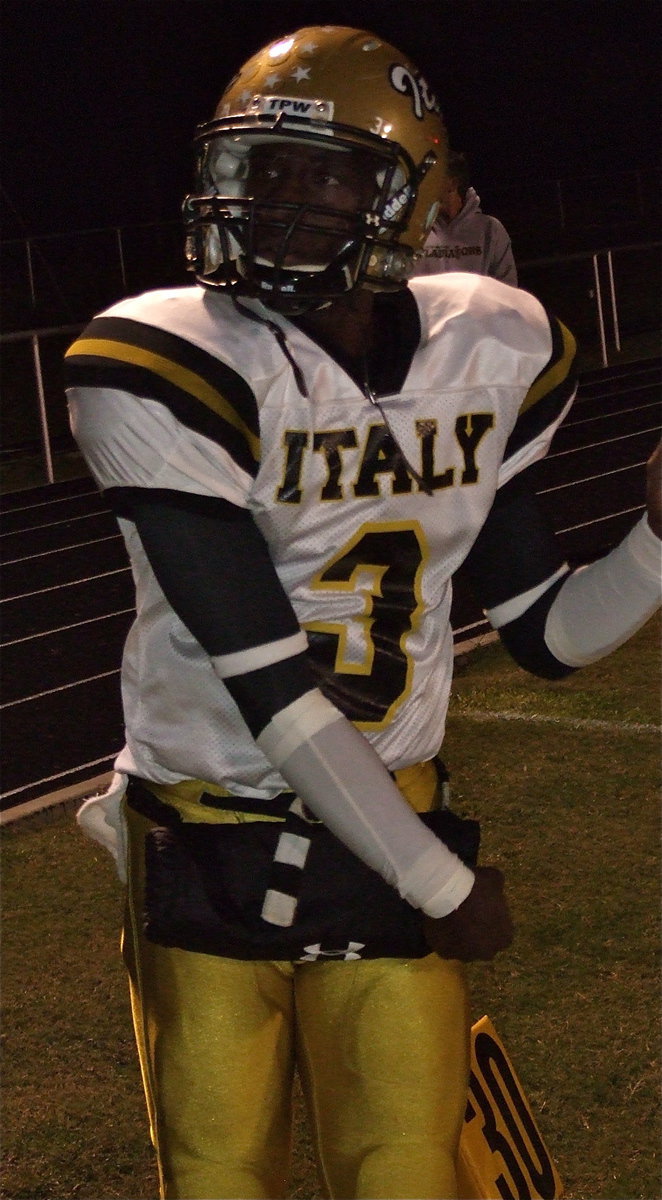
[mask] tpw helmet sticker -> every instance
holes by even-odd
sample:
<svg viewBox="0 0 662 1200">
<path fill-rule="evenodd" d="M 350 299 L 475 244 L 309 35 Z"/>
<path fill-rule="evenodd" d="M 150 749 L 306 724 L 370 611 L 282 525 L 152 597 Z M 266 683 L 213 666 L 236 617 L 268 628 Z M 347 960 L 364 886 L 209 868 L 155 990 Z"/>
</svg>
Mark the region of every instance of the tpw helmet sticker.
<svg viewBox="0 0 662 1200">
<path fill-rule="evenodd" d="M 318 99 L 305 99 L 298 97 L 275 95 L 254 95 L 245 111 L 250 114 L 271 115 L 276 116 L 282 113 L 290 116 L 329 121 L 333 119 L 334 109 L 334 102 L 330 100 Z"/>
</svg>

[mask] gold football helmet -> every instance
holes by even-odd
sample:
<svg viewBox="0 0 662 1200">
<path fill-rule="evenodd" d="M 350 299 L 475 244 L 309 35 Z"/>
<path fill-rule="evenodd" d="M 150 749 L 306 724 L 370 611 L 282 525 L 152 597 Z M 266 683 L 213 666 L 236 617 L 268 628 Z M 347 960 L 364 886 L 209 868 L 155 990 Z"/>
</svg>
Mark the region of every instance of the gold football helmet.
<svg viewBox="0 0 662 1200">
<path fill-rule="evenodd" d="M 417 68 L 399 51 L 373 34 L 344 27 L 306 27 L 263 48 L 240 69 L 222 96 L 213 119 L 197 128 L 195 139 L 197 152 L 196 191 L 184 201 L 188 265 L 202 285 L 259 297 L 271 308 L 292 312 L 315 308 L 359 285 L 389 291 L 405 284 L 437 213 L 447 158 L 447 136 L 436 100 Z M 278 190 L 284 164 L 298 157 L 333 161 L 363 177 L 356 204 L 340 209 L 319 200 L 311 184 L 310 194 L 284 198 Z M 265 196 L 264 179 L 276 180 Z"/>
</svg>

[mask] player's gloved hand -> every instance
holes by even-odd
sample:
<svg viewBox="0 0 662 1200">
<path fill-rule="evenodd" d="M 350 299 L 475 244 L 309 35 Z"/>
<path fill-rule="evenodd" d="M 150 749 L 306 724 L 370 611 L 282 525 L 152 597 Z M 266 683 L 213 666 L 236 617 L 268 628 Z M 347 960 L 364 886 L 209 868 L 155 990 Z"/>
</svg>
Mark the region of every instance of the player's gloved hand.
<svg viewBox="0 0 662 1200">
<path fill-rule="evenodd" d="M 474 867 L 475 882 L 468 896 L 453 913 L 441 918 L 424 917 L 424 932 L 429 945 L 442 958 L 456 959 L 466 962 L 478 960 L 489 961 L 511 944 L 514 936 L 514 929 L 507 901 L 504 892 L 504 877 L 499 869 L 488 866 Z"/>
<path fill-rule="evenodd" d="M 127 845 L 126 822 L 120 805 L 128 783 L 127 776 L 119 773 L 114 773 L 110 786 L 106 793 L 92 797 L 84 802 L 76 814 L 77 822 L 85 835 L 96 841 L 111 854 L 114 860 L 119 878 L 125 884 L 127 880 Z"/>
</svg>

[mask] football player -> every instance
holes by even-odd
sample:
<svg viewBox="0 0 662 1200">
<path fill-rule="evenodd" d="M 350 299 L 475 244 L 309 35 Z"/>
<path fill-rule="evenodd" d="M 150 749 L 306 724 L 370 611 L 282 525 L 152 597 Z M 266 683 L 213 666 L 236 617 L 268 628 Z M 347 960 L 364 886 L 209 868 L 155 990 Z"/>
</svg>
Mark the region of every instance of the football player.
<svg viewBox="0 0 662 1200">
<path fill-rule="evenodd" d="M 136 583 L 136 618 L 127 640 L 121 673 L 127 738 L 109 793 L 82 806 L 80 824 L 112 851 L 128 886 L 124 944 L 138 1047 L 163 1197 L 278 1197 L 287 1192 L 293 1071 L 298 1069 L 308 1104 L 323 1187 L 332 1197 L 453 1197 L 455 1157 L 466 1101 L 469 1029 L 463 962 L 494 957 L 514 936 L 500 871 L 477 862 L 477 826 L 444 809 L 435 763 L 443 738 L 452 672 L 451 577 L 462 562 L 505 645 L 525 669 L 557 679 L 623 643 L 659 605 L 659 500 L 610 555 L 578 572 L 569 570 L 528 489 L 526 468 L 545 453 L 574 396 L 574 338 L 533 296 L 474 274 L 408 279 L 436 215 L 448 145 L 437 102 L 414 64 L 371 32 L 314 26 L 272 43 L 252 57 L 229 84 L 212 119 L 197 130 L 197 189 L 185 202 L 188 259 L 196 284 L 124 300 L 96 318 L 67 353 L 73 433 L 124 532 Z"/>
</svg>

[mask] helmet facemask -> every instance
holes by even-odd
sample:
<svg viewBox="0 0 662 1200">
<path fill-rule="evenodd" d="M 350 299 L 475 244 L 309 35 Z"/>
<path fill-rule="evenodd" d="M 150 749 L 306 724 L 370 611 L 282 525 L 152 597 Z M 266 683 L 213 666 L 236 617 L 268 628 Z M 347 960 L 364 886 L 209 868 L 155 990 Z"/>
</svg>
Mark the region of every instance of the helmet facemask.
<svg viewBox="0 0 662 1200">
<path fill-rule="evenodd" d="M 380 290 L 403 286 L 415 261 L 396 240 L 405 227 L 414 192 L 415 167 L 396 145 L 350 129 L 344 138 L 336 125 L 332 136 L 323 132 L 280 131 L 278 119 L 270 130 L 220 119 L 199 129 L 198 194 L 185 199 L 188 265 L 205 286 L 261 298 L 269 308 L 292 314 L 325 305 L 362 283 Z M 343 197 L 345 206 L 307 201 L 307 193 L 317 200 L 317 177 L 321 172 L 338 178 L 328 194 Z M 297 196 L 292 200 L 291 179 L 294 170 L 300 177 Z M 312 178 L 307 189 L 306 174 Z"/>
</svg>

